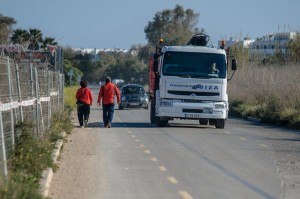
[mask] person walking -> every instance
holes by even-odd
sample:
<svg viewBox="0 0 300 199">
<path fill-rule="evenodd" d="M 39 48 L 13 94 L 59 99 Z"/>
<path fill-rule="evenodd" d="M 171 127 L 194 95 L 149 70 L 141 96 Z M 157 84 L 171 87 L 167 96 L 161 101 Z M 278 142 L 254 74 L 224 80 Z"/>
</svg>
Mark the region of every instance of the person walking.
<svg viewBox="0 0 300 199">
<path fill-rule="evenodd" d="M 87 127 L 90 113 L 90 106 L 92 105 L 93 101 L 92 92 L 87 86 L 88 84 L 86 80 L 82 80 L 80 83 L 81 88 L 78 89 L 75 96 L 77 101 L 76 103 L 77 105 L 77 112 L 79 124 L 81 128 Z"/>
<path fill-rule="evenodd" d="M 114 109 L 115 96 L 117 96 L 117 102 L 119 105 L 120 101 L 120 94 L 119 90 L 117 86 L 111 82 L 111 78 L 110 77 L 106 77 L 105 79 L 105 83 L 104 85 L 100 87 L 100 90 L 98 96 L 98 106 L 102 105 L 101 104 L 101 99 L 102 101 L 103 115 L 103 119 L 104 127 L 109 128 L 111 128 L 111 124 L 113 119 Z"/>
</svg>

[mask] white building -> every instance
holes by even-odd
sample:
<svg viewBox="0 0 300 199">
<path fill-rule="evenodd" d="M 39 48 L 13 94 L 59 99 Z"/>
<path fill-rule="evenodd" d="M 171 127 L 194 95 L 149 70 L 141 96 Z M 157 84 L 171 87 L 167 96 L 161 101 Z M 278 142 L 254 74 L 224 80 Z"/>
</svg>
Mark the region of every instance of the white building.
<svg viewBox="0 0 300 199">
<path fill-rule="evenodd" d="M 238 40 L 234 40 L 232 37 L 228 40 L 223 40 L 225 43 L 225 48 L 226 48 L 230 47 L 229 48 L 235 45 L 235 44 L 242 43 L 243 47 L 248 48 L 253 41 L 254 43 L 254 40 L 249 39 L 251 38 L 245 37 L 243 41 Z M 222 42 L 223 41 L 219 41 L 218 44 L 218 46 L 221 46 Z"/>
<path fill-rule="evenodd" d="M 270 56 L 274 55 L 279 52 L 283 53 L 283 54 L 287 53 L 288 49 L 288 44 L 291 40 L 295 38 L 297 34 L 296 32 L 284 32 L 282 33 L 276 33 L 268 34 L 255 40 L 251 40 L 250 38 L 246 38 L 242 41 L 237 40 L 233 40 L 233 38 L 230 38 L 230 40 L 225 40 L 225 48 L 234 46 L 236 44 L 242 42 L 243 46 L 247 48 L 250 48 L 250 53 L 251 55 Z M 220 46 L 222 41 L 219 41 L 218 44 Z"/>
<path fill-rule="evenodd" d="M 297 36 L 295 32 L 289 32 L 287 33 L 275 33 L 269 34 L 260 38 L 257 38 L 250 46 L 250 52 L 252 55 L 255 54 L 259 54 L 267 56 L 271 56 L 274 55 L 279 52 L 285 54 L 287 53 L 288 49 L 288 43 Z"/>
</svg>

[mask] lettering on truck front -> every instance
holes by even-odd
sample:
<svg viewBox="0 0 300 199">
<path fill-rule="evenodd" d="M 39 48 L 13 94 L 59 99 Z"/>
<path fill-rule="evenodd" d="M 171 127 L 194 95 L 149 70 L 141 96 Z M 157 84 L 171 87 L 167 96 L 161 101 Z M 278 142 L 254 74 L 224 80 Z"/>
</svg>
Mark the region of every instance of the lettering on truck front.
<svg viewBox="0 0 300 199">
<path fill-rule="evenodd" d="M 175 87 L 186 88 L 190 88 L 196 90 L 219 90 L 219 87 L 216 85 L 203 85 L 199 84 L 195 85 L 188 85 L 174 84 L 170 84 L 170 87 Z"/>
</svg>

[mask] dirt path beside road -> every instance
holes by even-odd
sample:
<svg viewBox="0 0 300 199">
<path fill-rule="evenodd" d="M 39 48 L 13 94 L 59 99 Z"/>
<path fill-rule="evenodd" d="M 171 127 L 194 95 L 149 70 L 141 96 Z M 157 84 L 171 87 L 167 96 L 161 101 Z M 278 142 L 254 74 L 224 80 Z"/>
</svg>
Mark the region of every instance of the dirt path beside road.
<svg viewBox="0 0 300 199">
<path fill-rule="evenodd" d="M 84 129 L 74 129 L 71 135 L 67 139 L 68 143 L 64 145 L 58 165 L 59 167 L 55 173 L 53 177 L 48 196 L 53 199 L 64 199 L 85 198 L 89 199 L 96 198 L 100 196 L 100 187 L 104 188 L 102 182 L 103 177 L 101 173 L 101 169 L 95 171 L 95 168 L 99 168 L 102 163 L 102 157 L 100 148 L 96 138 L 97 138 L 97 130 L 94 128 L 86 128 Z"/>
</svg>

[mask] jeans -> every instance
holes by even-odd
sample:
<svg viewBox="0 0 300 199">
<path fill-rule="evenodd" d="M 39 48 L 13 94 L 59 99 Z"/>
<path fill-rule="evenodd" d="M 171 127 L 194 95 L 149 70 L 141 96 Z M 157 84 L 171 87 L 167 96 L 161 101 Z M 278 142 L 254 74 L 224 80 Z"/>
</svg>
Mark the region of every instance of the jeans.
<svg viewBox="0 0 300 199">
<path fill-rule="evenodd" d="M 90 105 L 86 104 L 81 104 L 83 105 L 77 105 L 77 110 L 78 118 L 80 126 L 83 126 L 83 120 L 87 120 L 88 121 L 90 113 Z"/>
<path fill-rule="evenodd" d="M 103 104 L 103 118 L 104 126 L 108 126 L 106 125 L 111 124 L 112 120 L 113 120 L 114 108 L 114 104 Z"/>
</svg>

